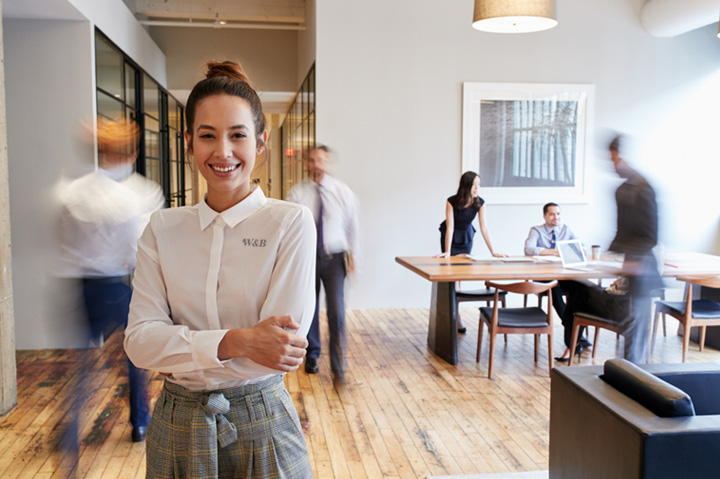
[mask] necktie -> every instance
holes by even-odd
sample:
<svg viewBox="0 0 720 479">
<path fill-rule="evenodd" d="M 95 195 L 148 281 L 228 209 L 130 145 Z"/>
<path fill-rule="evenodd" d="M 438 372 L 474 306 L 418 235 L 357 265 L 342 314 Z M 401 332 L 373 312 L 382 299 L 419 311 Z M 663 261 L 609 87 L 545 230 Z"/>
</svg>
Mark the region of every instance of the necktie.
<svg viewBox="0 0 720 479">
<path fill-rule="evenodd" d="M 556 249 L 556 237 L 555 232 L 553 229 L 551 232 L 550 247 L 550 249 Z"/>
<path fill-rule="evenodd" d="M 319 257 L 324 254 L 323 224 L 323 204 L 321 187 L 319 184 L 317 189 L 318 199 L 318 210 L 316 226 L 317 230 L 317 253 Z"/>
</svg>

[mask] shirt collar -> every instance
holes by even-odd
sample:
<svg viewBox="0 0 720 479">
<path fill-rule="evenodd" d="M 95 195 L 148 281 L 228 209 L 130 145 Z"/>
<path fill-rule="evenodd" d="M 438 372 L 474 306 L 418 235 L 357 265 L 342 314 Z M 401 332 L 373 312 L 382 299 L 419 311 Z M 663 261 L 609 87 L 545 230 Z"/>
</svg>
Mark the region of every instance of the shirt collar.
<svg viewBox="0 0 720 479">
<path fill-rule="evenodd" d="M 319 186 L 321 186 L 327 188 L 330 184 L 331 186 L 332 181 L 331 177 L 327 174 L 326 173 L 323 177 L 323 178 L 319 184 Z M 316 182 L 315 185 L 318 185 Z"/>
<path fill-rule="evenodd" d="M 123 165 L 119 165 L 112 168 L 105 168 L 99 167 L 97 171 L 101 174 L 110 178 L 116 181 L 121 181 L 126 179 L 133 174 L 133 164 L 123 164 Z"/>
<path fill-rule="evenodd" d="M 221 213 L 215 211 L 206 203 L 206 196 L 196 207 L 199 213 L 200 226 L 202 230 L 208 227 L 219 215 L 227 225 L 232 228 L 250 216 L 266 204 L 268 200 L 265 196 L 261 188 L 255 187 L 251 194 L 237 204 Z"/>
</svg>

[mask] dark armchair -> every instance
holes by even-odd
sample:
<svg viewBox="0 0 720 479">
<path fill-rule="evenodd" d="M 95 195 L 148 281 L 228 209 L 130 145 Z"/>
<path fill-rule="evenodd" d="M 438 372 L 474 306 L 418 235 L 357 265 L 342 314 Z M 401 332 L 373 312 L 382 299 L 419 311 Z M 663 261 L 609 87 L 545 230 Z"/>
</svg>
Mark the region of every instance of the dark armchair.
<svg viewBox="0 0 720 479">
<path fill-rule="evenodd" d="M 599 366 L 555 368 L 551 376 L 550 449 L 549 479 L 581 478 L 594 479 L 716 477 L 720 468 L 720 365 L 711 363 L 695 364 L 659 364 L 636 366 L 623 360 L 610 360 L 603 369 Z"/>
</svg>

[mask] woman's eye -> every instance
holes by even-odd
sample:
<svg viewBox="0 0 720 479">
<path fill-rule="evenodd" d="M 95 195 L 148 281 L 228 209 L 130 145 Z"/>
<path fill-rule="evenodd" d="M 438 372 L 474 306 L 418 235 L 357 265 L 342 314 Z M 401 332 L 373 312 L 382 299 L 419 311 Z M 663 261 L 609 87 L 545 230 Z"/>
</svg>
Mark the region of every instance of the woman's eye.
<svg viewBox="0 0 720 479">
<path fill-rule="evenodd" d="M 200 134 L 200 138 L 207 139 L 212 139 L 213 137 L 214 136 L 210 133 Z"/>
<path fill-rule="evenodd" d="M 232 138 L 244 138 L 247 136 L 243 133 L 234 133 L 232 136 Z"/>
</svg>

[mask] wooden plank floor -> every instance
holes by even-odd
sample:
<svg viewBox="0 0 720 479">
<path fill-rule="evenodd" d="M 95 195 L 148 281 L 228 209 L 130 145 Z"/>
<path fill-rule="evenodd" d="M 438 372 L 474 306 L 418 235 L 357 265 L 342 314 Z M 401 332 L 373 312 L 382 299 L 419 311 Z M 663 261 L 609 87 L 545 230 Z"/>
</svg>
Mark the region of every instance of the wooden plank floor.
<svg viewBox="0 0 720 479">
<path fill-rule="evenodd" d="M 348 312 L 348 368 L 346 385 L 334 387 L 326 354 L 320 358 L 320 374 L 307 375 L 302 369 L 286 376 L 286 384 L 296 404 L 305 431 L 315 478 L 421 478 L 430 475 L 508 472 L 547 469 L 549 424 L 549 385 L 546 342 L 542 341 L 539 365 L 533 363 L 531 336 L 510 336 L 507 345 L 498 342 L 493 380 L 487 380 L 487 338 L 479 365 L 474 360 L 477 341 L 476 309 L 469 305 L 461 308 L 469 332 L 459 338 L 460 363 L 452 367 L 428 351 L 426 344 L 428 310 L 424 309 L 358 310 Z M 78 369 L 89 363 L 95 365 L 88 376 L 89 403 L 80 416 L 81 443 L 77 477 L 98 478 L 144 478 L 145 458 L 144 445 L 131 443 L 127 399 L 127 381 L 121 347 L 121 335 L 113 333 L 102 349 L 18 351 L 18 406 L 0 421 L 0 478 L 65 478 L 54 445 L 67 414 Z M 668 318 L 668 337 L 659 335 L 653 362 L 680 362 L 681 340 L 676 334 L 677 322 Z M 603 330 L 595 364 L 621 354 L 622 343 L 613 334 Z M 689 362 L 720 361 L 720 352 L 709 348 L 702 354 L 691 344 Z M 557 325 L 554 340 L 555 356 L 562 354 L 562 329 Z M 162 387 L 161 377 L 149 378 L 153 402 Z M 322 324 L 323 340 L 327 339 L 326 322 Z M 585 354 L 582 365 L 594 362 Z"/>
</svg>

